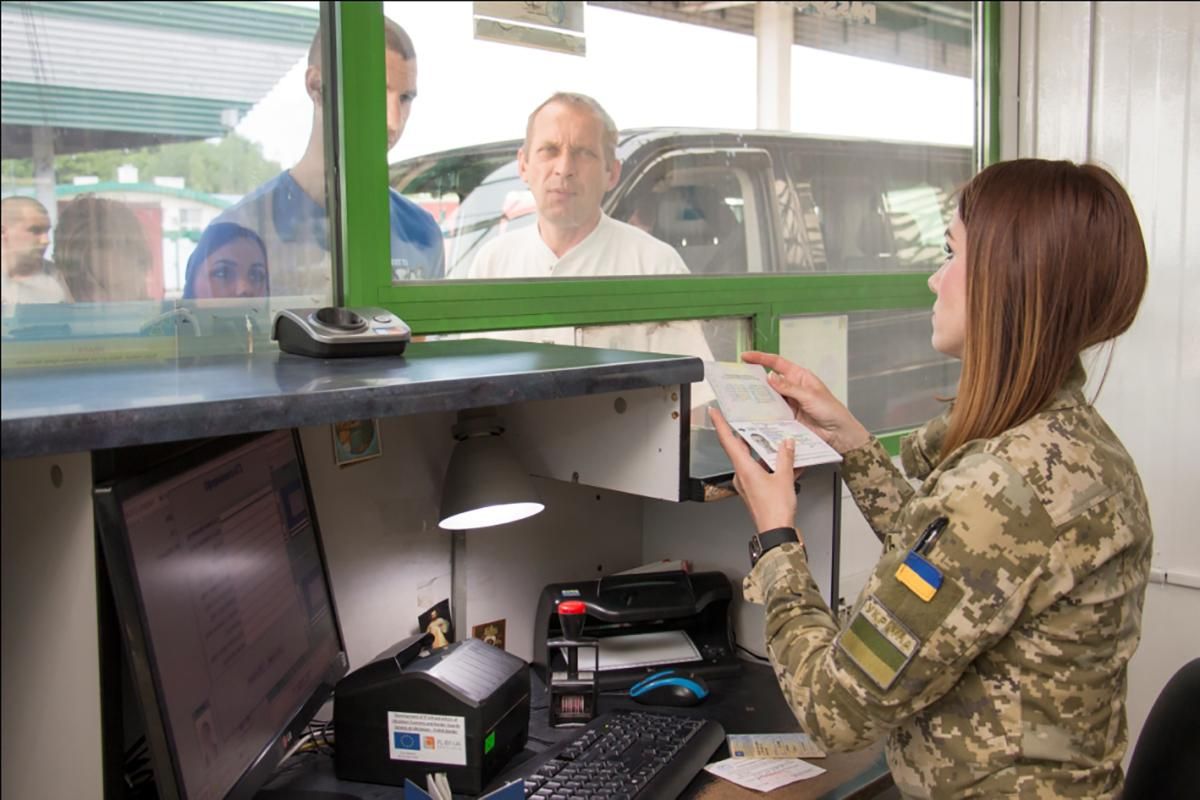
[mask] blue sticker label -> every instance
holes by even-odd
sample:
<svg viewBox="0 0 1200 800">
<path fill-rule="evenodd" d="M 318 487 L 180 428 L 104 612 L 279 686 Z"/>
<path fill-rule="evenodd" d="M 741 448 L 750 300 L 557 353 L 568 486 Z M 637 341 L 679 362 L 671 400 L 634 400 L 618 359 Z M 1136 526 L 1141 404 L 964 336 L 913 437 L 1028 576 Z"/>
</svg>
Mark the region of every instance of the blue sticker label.
<svg viewBox="0 0 1200 800">
<path fill-rule="evenodd" d="M 419 734 L 412 732 L 406 732 L 398 731 L 393 733 L 394 741 L 394 747 L 398 749 L 419 751 L 421 747 Z"/>
</svg>

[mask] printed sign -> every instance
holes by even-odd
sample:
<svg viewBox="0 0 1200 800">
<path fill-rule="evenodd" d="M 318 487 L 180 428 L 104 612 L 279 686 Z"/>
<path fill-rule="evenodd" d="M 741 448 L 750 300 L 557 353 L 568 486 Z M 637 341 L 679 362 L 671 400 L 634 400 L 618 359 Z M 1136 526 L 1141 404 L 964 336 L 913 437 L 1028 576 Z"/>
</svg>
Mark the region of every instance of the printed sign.
<svg viewBox="0 0 1200 800">
<path fill-rule="evenodd" d="M 467 761 L 464 717 L 442 715 L 388 712 L 389 757 L 394 760 L 466 766 Z"/>
</svg>

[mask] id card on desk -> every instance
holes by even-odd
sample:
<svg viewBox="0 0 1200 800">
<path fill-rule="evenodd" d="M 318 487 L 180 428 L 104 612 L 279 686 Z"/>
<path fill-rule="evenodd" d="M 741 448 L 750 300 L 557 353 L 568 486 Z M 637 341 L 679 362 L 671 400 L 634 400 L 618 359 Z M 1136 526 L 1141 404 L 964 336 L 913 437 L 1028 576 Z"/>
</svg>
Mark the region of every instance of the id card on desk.
<svg viewBox="0 0 1200 800">
<path fill-rule="evenodd" d="M 780 734 L 732 734 L 727 736 L 729 751 L 732 758 L 816 758 L 825 757 L 825 752 L 805 733 L 782 733 Z"/>
</svg>

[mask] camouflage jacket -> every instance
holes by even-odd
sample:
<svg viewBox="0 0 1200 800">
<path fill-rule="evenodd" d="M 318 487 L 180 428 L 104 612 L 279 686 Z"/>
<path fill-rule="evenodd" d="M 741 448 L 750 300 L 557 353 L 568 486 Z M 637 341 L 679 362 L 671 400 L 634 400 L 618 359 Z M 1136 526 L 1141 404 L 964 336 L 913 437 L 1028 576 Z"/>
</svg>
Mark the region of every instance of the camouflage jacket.
<svg viewBox="0 0 1200 800">
<path fill-rule="evenodd" d="M 884 544 L 884 552 L 841 630 L 810 575 L 801 545 L 785 545 L 768 552 L 745 579 L 746 600 L 765 603 L 768 651 L 785 695 L 804 730 L 835 752 L 856 749 L 887 735 L 886 752 L 893 777 L 905 797 L 1111 797 L 1120 790 L 1127 735 L 1125 715 L 1126 667 L 1138 643 L 1152 539 L 1147 501 L 1131 458 L 1082 393 L 1083 370 L 1079 367 L 1044 412 L 992 439 L 968 442 L 939 464 L 935 463 L 947 418 L 937 418 L 904 441 L 902 457 L 906 472 L 922 483 L 914 490 L 876 440 L 845 455 L 844 476 L 861 510 Z M 948 521 L 937 537 L 913 556 L 914 545 L 934 520 Z"/>
</svg>

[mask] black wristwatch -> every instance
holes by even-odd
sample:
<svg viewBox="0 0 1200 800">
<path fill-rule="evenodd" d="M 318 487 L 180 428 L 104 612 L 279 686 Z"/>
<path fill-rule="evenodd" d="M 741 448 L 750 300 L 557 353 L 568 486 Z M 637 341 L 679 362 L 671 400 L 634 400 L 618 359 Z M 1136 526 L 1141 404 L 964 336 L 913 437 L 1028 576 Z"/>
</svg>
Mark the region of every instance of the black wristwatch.
<svg viewBox="0 0 1200 800">
<path fill-rule="evenodd" d="M 787 543 L 799 542 L 799 536 L 793 527 L 781 527 L 756 534 L 749 539 L 749 548 L 751 565 L 752 569 L 765 553 L 778 546 Z"/>
</svg>

